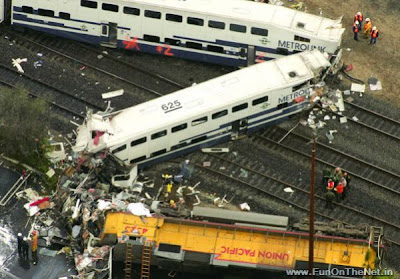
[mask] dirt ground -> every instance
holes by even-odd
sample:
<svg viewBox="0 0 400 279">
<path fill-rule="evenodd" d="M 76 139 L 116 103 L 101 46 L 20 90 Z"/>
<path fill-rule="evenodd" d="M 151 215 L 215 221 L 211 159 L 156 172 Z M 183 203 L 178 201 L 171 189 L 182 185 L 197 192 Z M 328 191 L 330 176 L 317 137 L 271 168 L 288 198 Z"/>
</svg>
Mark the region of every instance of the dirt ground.
<svg viewBox="0 0 400 279">
<path fill-rule="evenodd" d="M 353 64 L 354 69 L 349 74 L 366 82 L 370 76 L 376 77 L 382 82 L 383 90 L 369 92 L 373 95 L 400 106 L 400 33 L 396 27 L 400 19 L 400 0 L 301 0 L 304 4 L 307 12 L 317 14 L 322 12 L 322 16 L 334 19 L 343 15 L 343 27 L 346 28 L 342 43 L 342 48 L 344 49 L 343 58 L 344 64 Z M 377 26 L 379 32 L 379 36 L 376 45 L 370 45 L 368 40 L 363 38 L 363 34 L 359 34 L 359 41 L 354 41 L 352 29 L 354 16 L 358 11 L 362 12 L 364 19 L 368 17 L 371 19 L 373 26 Z M 286 8 L 294 3 L 299 3 L 299 0 L 291 2 L 284 0 Z M 347 51 L 348 47 L 352 50 Z"/>
</svg>

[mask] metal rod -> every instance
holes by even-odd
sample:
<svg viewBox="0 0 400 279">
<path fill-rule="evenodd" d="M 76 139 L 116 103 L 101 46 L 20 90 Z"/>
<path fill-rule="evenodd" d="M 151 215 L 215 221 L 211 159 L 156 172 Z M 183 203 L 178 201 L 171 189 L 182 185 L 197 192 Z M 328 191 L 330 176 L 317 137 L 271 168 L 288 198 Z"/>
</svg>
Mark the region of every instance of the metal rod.
<svg viewBox="0 0 400 279">
<path fill-rule="evenodd" d="M 313 135 L 312 155 L 311 160 L 311 175 L 310 196 L 310 211 L 309 222 L 310 226 L 309 227 L 309 268 L 308 266 L 309 272 L 309 278 L 314 278 L 314 276 L 312 272 L 313 270 L 314 247 L 314 210 L 315 188 L 315 160 L 316 144 L 315 135 Z"/>
</svg>

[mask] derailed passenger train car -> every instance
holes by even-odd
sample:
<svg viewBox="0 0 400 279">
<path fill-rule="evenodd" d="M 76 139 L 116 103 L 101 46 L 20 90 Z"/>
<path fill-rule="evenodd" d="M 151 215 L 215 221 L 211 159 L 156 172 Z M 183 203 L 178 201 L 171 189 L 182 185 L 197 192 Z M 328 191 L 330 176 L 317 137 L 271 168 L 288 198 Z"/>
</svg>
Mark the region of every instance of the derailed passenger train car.
<svg viewBox="0 0 400 279">
<path fill-rule="evenodd" d="M 136 164 L 140 167 L 222 142 L 253 132 L 262 127 L 284 119 L 291 115 L 301 111 L 309 105 L 308 97 L 311 93 L 313 87 L 329 69 L 330 64 L 324 54 L 317 50 L 313 50 L 285 57 L 251 66 L 153 100 L 120 111 L 107 114 L 103 113 L 94 114 L 89 112 L 83 124 L 78 127 L 74 152 L 85 151 L 92 153 L 108 150 L 121 160 L 127 164 Z"/>
<path fill-rule="evenodd" d="M 279 6 L 269 5 L 240 0 L 171 0 L 165 1 L 155 0 L 12 0 L 11 21 L 13 26 L 24 27 L 72 39 L 110 47 L 140 51 L 213 63 L 235 66 L 244 66 L 302 51 L 317 49 L 332 55 L 339 50 L 344 30 L 340 19 L 334 20 Z"/>
<path fill-rule="evenodd" d="M 263 220 L 270 226 L 269 215 L 257 214 L 257 225 L 253 225 L 250 220 L 246 224 L 198 221 L 187 219 L 160 217 L 141 218 L 128 213 L 116 212 L 107 215 L 101 240 L 101 245 L 115 245 L 112 253 L 114 276 L 119 271 L 131 272 L 135 264 L 149 272 L 152 265 L 154 269 L 165 269 L 169 271 L 207 273 L 214 273 L 228 268 L 237 270 L 258 271 L 259 276 L 268 271 L 276 271 L 283 275 L 288 275 L 285 271 L 301 270 L 306 271 L 308 266 L 309 234 L 264 228 L 258 224 Z M 365 268 L 375 269 L 379 263 L 376 251 L 380 248 L 372 246 L 368 240 L 373 238 L 373 229 L 370 236 L 362 239 L 358 239 L 321 235 L 315 235 L 314 244 L 314 267 L 329 277 L 348 278 L 363 278 Z M 228 210 L 219 210 L 221 215 L 226 215 Z M 232 211 L 227 215 L 232 216 L 236 213 Z M 286 217 L 274 216 L 281 219 Z"/>
</svg>

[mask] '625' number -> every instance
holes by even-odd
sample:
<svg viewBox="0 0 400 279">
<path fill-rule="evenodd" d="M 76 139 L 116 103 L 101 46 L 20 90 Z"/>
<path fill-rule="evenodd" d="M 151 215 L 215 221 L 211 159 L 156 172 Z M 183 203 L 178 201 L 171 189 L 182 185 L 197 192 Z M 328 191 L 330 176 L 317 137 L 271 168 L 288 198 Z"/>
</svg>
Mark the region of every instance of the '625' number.
<svg viewBox="0 0 400 279">
<path fill-rule="evenodd" d="M 166 111 L 170 110 L 175 109 L 181 106 L 181 103 L 177 100 L 172 101 L 174 102 L 169 102 L 165 104 L 164 104 L 160 107 L 165 111 Z"/>
</svg>

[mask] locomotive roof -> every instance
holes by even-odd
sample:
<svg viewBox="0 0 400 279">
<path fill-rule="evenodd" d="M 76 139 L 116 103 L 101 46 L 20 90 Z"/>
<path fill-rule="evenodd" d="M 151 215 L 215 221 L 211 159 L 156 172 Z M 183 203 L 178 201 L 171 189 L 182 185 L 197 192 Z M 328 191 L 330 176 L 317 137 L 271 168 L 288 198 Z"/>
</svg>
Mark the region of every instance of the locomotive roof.
<svg viewBox="0 0 400 279">
<path fill-rule="evenodd" d="M 249 21 L 261 24 L 270 24 L 298 31 L 300 35 L 307 34 L 320 37 L 324 39 L 335 41 L 340 41 L 344 29 L 341 24 L 341 19 L 334 20 L 284 7 L 275 5 L 256 3 L 257 2 L 238 0 L 124 0 L 133 3 L 140 3 L 144 5 L 153 5 L 162 8 L 174 8 L 201 14 L 212 15 L 231 18 L 237 20 Z"/>
<path fill-rule="evenodd" d="M 313 50 L 296 54 L 262 63 L 240 70 L 231 73 L 176 92 L 123 110 L 113 116 L 109 123 L 112 133 L 107 144 L 116 144 L 134 136 L 140 136 L 156 129 L 160 129 L 173 125 L 184 123 L 199 117 L 218 111 L 225 106 L 250 99 L 264 92 L 270 92 L 268 97 L 272 98 L 275 89 L 275 95 L 281 95 L 279 89 L 293 86 L 314 77 L 314 72 L 331 65 L 319 50 Z M 161 106 L 178 101 L 183 108 L 166 113 Z M 293 78 L 288 74 L 292 72 L 297 73 Z"/>
</svg>

